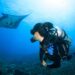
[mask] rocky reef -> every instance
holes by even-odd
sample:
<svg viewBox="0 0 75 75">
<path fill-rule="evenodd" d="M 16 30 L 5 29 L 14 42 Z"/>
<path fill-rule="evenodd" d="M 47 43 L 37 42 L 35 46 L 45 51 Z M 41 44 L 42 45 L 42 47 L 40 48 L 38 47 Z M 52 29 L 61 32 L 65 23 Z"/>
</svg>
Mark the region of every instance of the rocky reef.
<svg viewBox="0 0 75 75">
<path fill-rule="evenodd" d="M 39 60 L 35 61 L 36 58 L 33 57 L 30 57 L 28 58 L 33 60 L 31 60 L 27 61 L 27 60 L 20 63 L 16 62 L 18 63 L 5 63 L 1 61 L 0 62 L 0 75 L 72 75 L 70 74 L 75 75 L 75 56 L 73 55 L 71 60 L 69 61 L 62 61 L 61 67 L 59 68 L 52 69 L 41 66 L 39 62 L 37 61 Z M 31 58 L 35 58 L 33 59 Z"/>
</svg>

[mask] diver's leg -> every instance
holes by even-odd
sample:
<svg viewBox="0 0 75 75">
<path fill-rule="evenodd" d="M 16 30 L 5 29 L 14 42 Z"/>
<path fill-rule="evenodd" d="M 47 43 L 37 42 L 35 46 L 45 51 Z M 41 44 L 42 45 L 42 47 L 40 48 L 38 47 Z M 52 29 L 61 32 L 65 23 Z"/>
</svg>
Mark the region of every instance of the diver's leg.
<svg viewBox="0 0 75 75">
<path fill-rule="evenodd" d="M 62 47 L 64 51 L 65 54 L 65 58 L 62 59 L 65 59 L 70 60 L 72 57 L 72 55 L 69 55 L 69 45 L 67 43 L 63 42 Z"/>
<path fill-rule="evenodd" d="M 73 55 L 69 54 L 69 45 L 66 45 L 65 43 L 66 54 L 67 60 L 69 60 L 73 57 L 71 56 Z"/>
<path fill-rule="evenodd" d="M 66 42 L 65 44 L 65 40 L 62 44 L 62 47 L 65 53 L 65 56 L 68 56 L 69 52 L 69 46 Z"/>
</svg>

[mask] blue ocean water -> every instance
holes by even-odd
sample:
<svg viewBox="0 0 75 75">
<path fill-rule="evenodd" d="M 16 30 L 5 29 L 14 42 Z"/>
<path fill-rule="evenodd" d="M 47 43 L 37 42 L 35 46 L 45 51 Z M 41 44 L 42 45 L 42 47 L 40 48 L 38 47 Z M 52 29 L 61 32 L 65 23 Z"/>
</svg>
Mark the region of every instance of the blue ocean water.
<svg viewBox="0 0 75 75">
<path fill-rule="evenodd" d="M 16 29 L 12 29 L 3 27 L 0 28 L 0 59 L 5 61 L 6 60 L 10 61 L 14 59 L 20 59 L 26 56 L 31 57 L 30 55 L 33 55 L 34 57 L 38 57 L 39 51 L 39 42 L 37 42 L 33 44 L 31 43 L 30 39 L 32 36 L 30 32 L 30 31 L 37 22 L 44 22 L 48 21 L 53 23 L 55 27 L 56 26 L 60 26 L 59 27 L 64 29 L 67 33 L 71 39 L 72 40 L 71 51 L 72 52 L 74 52 L 75 46 L 75 0 L 56 0 L 58 1 L 54 0 L 0 0 L 0 13 L 3 13 L 17 15 L 24 15 L 29 14 L 29 16 L 25 18 L 21 21 L 19 25 Z"/>
</svg>

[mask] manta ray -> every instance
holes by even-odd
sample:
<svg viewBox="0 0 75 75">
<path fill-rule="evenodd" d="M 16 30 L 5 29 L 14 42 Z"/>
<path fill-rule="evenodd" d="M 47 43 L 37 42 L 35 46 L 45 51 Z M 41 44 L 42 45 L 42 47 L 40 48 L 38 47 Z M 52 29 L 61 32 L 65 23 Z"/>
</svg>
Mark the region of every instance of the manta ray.
<svg viewBox="0 0 75 75">
<path fill-rule="evenodd" d="M 20 22 L 25 18 L 29 16 L 29 14 L 25 15 L 19 15 L 21 16 L 15 15 L 13 15 L 2 13 L 0 17 L 0 27 L 9 28 L 17 28 L 18 27 Z"/>
</svg>

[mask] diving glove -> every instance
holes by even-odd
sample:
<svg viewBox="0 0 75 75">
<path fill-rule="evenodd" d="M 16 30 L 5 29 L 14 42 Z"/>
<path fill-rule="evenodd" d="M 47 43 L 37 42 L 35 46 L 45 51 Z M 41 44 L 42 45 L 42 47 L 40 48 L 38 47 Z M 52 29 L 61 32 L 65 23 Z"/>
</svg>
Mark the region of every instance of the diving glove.
<svg viewBox="0 0 75 75">
<path fill-rule="evenodd" d="M 44 67 L 47 67 L 47 64 L 43 59 L 42 64 Z"/>
</svg>

